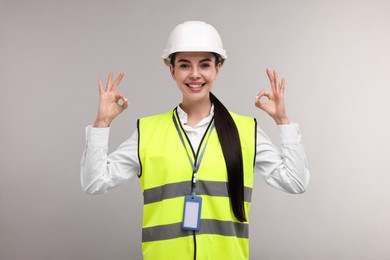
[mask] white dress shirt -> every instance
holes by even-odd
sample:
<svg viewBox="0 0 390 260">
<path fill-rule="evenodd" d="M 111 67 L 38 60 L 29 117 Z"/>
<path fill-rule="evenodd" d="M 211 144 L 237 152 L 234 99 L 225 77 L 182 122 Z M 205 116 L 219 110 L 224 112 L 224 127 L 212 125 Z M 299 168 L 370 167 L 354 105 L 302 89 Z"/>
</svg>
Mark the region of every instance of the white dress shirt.
<svg viewBox="0 0 390 260">
<path fill-rule="evenodd" d="M 131 178 L 139 173 L 140 169 L 140 164 L 138 156 L 138 132 L 134 131 L 131 137 L 119 146 L 116 151 L 108 155 L 108 150 L 109 128 L 95 128 L 89 125 L 86 129 L 86 146 L 81 161 L 81 185 L 83 190 L 89 194 L 100 194 L 108 191 L 116 186 L 126 182 Z M 262 176 L 266 183 L 278 189 L 291 193 L 301 193 L 306 190 L 309 180 L 309 173 L 308 166 L 302 142 L 298 124 L 293 123 L 288 125 L 277 125 L 282 148 L 282 153 L 280 153 L 260 127 L 257 125 L 256 155 L 254 168 L 255 174 Z M 201 120 L 195 128 L 192 127 L 187 124 L 187 114 L 178 106 L 177 110 L 180 121 L 195 151 L 196 151 L 206 130 L 209 123 L 213 117 L 213 106 L 209 116 Z"/>
</svg>

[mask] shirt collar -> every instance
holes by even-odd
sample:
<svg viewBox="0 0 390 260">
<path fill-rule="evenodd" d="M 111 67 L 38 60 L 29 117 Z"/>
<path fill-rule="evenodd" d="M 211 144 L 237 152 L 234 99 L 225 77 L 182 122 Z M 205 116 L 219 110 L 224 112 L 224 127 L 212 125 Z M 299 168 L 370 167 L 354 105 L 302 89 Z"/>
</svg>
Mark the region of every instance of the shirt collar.
<svg viewBox="0 0 390 260">
<path fill-rule="evenodd" d="M 187 113 L 179 106 L 181 105 L 177 106 L 177 114 L 181 123 L 184 125 L 187 125 L 188 117 Z M 211 106 L 210 113 L 207 117 L 203 118 L 198 124 L 197 127 L 200 126 L 207 124 L 209 124 L 212 119 L 214 115 L 214 105 L 212 104 Z"/>
</svg>

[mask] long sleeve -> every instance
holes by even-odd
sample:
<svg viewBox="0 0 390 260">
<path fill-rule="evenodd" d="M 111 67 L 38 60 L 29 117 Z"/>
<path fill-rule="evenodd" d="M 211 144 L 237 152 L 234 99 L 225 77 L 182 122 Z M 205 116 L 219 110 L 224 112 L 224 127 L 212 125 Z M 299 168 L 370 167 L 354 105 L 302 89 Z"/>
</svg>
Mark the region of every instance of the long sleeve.
<svg viewBox="0 0 390 260">
<path fill-rule="evenodd" d="M 81 186 L 84 191 L 89 194 L 101 194 L 108 191 L 114 187 L 127 181 L 138 173 L 140 170 L 138 155 L 138 138 L 137 131 L 134 131 L 131 137 L 119 146 L 118 149 L 109 155 L 107 155 L 108 150 L 109 128 L 94 128 L 89 125 L 86 129 L 86 146 L 81 161 Z"/>
<path fill-rule="evenodd" d="M 140 165 L 138 157 L 138 134 L 135 130 L 130 138 L 120 145 L 117 150 L 109 155 L 107 155 L 109 134 L 109 128 L 94 128 L 89 125 L 86 129 L 86 146 L 81 161 L 81 185 L 83 190 L 89 194 L 100 194 L 105 193 L 116 186 L 126 182 L 140 171 Z M 278 129 L 282 146 L 282 153 L 280 153 L 260 127 L 257 128 L 256 152 L 255 167 L 255 174 L 260 174 L 269 185 L 278 189 L 291 193 L 301 193 L 306 190 L 310 177 L 305 153 L 297 124 L 292 124 L 288 125 L 279 125 Z M 192 131 L 188 130 L 187 133 L 192 143 L 197 143 L 195 139 L 200 136 L 204 130 L 203 125 L 195 129 L 200 132 L 194 137 Z"/>
<path fill-rule="evenodd" d="M 280 153 L 260 127 L 257 128 L 257 147 L 255 163 L 255 173 L 260 174 L 269 185 L 278 189 L 291 193 L 302 193 L 306 191 L 309 181 L 310 175 L 304 149 L 302 142 L 298 124 L 283 125 L 277 125 L 282 147 L 282 153 Z"/>
</svg>

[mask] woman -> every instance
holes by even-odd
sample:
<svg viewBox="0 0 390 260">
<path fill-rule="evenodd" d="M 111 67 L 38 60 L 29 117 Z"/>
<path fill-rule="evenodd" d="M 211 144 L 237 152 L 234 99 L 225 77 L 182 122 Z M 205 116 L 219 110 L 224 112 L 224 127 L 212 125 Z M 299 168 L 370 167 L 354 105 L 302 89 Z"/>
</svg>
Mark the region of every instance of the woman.
<svg viewBox="0 0 390 260">
<path fill-rule="evenodd" d="M 183 96 L 182 102 L 172 111 L 140 119 L 137 126 L 137 131 L 113 153 L 107 156 L 108 131 L 112 120 L 128 107 L 128 99 L 123 95 L 116 92 L 124 74 L 120 73 L 113 83 L 113 73 L 110 74 L 105 88 L 99 79 L 100 100 L 98 114 L 93 127 L 87 127 L 87 146 L 82 160 L 81 179 L 83 190 L 91 194 L 103 193 L 129 179 L 137 173 L 143 190 L 144 200 L 144 212 L 142 245 L 144 259 L 249 259 L 248 240 L 248 213 L 250 205 L 254 174 L 260 174 L 272 186 L 290 193 L 301 193 L 305 191 L 309 180 L 307 164 L 297 124 L 291 124 L 284 107 L 284 97 L 285 79 L 280 82 L 276 71 L 266 70 L 271 86 L 271 91 L 262 91 L 257 95 L 255 105 L 270 115 L 277 122 L 284 153 L 279 153 L 262 130 L 257 125 L 255 119 L 235 114 L 227 110 L 224 105 L 210 92 L 227 57 L 218 33 L 212 26 L 203 22 L 191 21 L 178 25 L 169 36 L 167 47 L 163 53 L 164 62 L 169 66 L 171 75 Z M 260 101 L 263 96 L 269 99 L 264 102 Z"/>
</svg>

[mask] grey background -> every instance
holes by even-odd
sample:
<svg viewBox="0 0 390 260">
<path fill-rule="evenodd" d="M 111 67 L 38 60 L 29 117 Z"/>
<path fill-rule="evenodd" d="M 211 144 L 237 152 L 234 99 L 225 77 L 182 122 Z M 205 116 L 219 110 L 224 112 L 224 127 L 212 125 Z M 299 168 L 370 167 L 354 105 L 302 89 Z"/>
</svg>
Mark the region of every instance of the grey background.
<svg viewBox="0 0 390 260">
<path fill-rule="evenodd" d="M 85 139 L 84 128 L 95 119 L 98 101 L 97 78 L 106 79 L 109 71 L 126 72 L 121 88 L 131 101 L 130 108 L 113 123 L 110 140 L 111 151 L 131 135 L 137 118 L 169 110 L 178 104 L 181 96 L 160 57 L 169 33 L 175 25 L 186 20 L 203 20 L 215 26 L 220 33 L 229 57 L 218 78 L 214 92 L 230 109 L 238 113 L 257 117 L 262 127 L 277 144 L 276 125 L 268 116 L 254 107 L 254 98 L 260 89 L 268 88 L 265 67 L 277 68 L 287 79 L 286 104 L 290 118 L 300 124 L 311 172 L 311 181 L 308 191 L 302 195 L 290 195 L 267 186 L 260 177 L 256 177 L 251 216 L 250 259 L 390 259 L 390 229 L 389 124 L 390 6 L 389 1 L 202 1 L 117 1 L 54 1 L 0 0 L 0 119 L 0 260 L 99 259 L 141 259 L 142 193 L 136 179 L 102 196 L 85 195 L 80 188 L 79 165 Z"/>
</svg>

